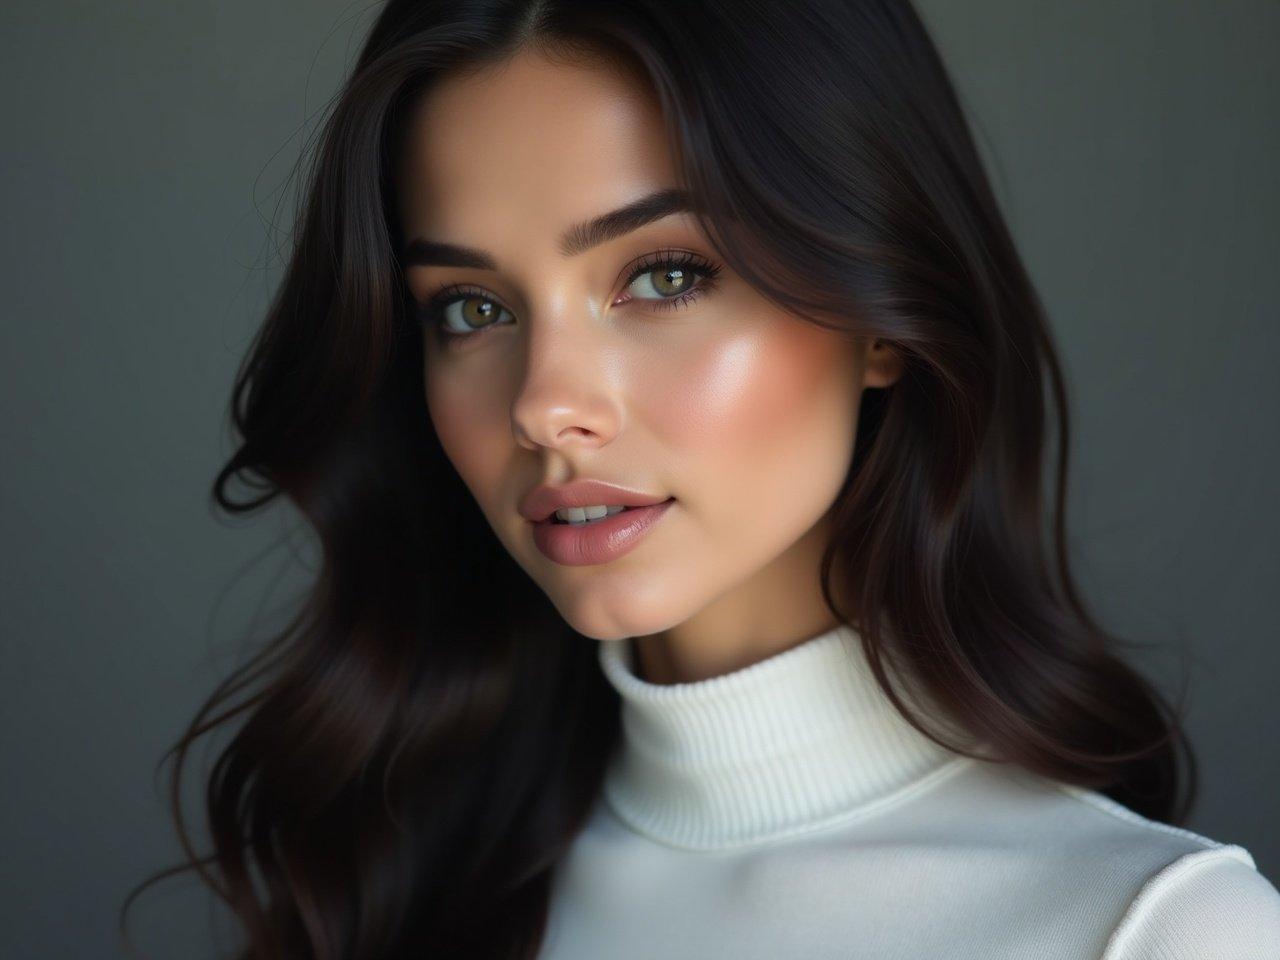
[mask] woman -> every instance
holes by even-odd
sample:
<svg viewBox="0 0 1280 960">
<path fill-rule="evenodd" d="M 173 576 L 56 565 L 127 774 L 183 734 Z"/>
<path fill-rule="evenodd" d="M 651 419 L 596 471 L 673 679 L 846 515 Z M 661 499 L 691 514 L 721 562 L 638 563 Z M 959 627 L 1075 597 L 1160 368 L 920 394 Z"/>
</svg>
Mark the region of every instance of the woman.
<svg viewBox="0 0 1280 960">
<path fill-rule="evenodd" d="M 1280 957 L 1280 897 L 1245 849 L 1184 830 L 1195 778 L 1177 714 L 1119 655 L 1076 594 L 1063 549 L 1067 403 L 1046 320 L 1000 215 L 941 61 L 908 2 L 390 2 L 381 14 L 330 117 L 307 185 L 288 273 L 235 386 L 234 420 L 242 441 L 214 487 L 224 509 L 247 512 L 284 493 L 316 530 L 324 559 L 313 591 L 289 630 L 217 689 L 177 746 L 174 788 L 191 741 L 239 718 L 207 786 L 213 855 L 192 862 L 244 925 L 243 957 L 592 957 Z M 1048 426 L 1059 428 L 1049 533 L 1042 532 L 1042 456 Z M 236 501 L 236 477 L 262 492 Z"/>
</svg>

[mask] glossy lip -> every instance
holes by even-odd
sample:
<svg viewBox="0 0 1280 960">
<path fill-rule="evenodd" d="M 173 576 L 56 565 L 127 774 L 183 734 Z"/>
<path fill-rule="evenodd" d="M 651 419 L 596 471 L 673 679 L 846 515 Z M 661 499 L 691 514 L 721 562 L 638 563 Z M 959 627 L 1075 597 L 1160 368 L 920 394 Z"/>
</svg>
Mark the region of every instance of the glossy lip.
<svg viewBox="0 0 1280 960">
<path fill-rule="evenodd" d="M 593 505 L 643 507 L 661 503 L 671 498 L 653 495 L 600 480 L 582 478 L 557 486 L 541 484 L 531 490 L 521 500 L 517 510 L 521 516 L 530 521 L 536 523 L 547 520 L 560 507 L 584 507 Z"/>
<path fill-rule="evenodd" d="M 673 497 L 655 504 L 634 507 L 595 521 L 581 525 L 558 523 L 550 515 L 545 519 L 533 523 L 533 539 L 538 549 L 552 561 L 569 566 L 601 564 L 619 558 L 634 549 L 648 532 L 675 502 Z"/>
</svg>

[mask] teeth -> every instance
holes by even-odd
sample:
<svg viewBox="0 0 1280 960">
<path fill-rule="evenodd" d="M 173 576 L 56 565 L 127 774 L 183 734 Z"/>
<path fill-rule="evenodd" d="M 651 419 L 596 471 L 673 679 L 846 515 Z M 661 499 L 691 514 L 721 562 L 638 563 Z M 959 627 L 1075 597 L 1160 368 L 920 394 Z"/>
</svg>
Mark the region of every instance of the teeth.
<svg viewBox="0 0 1280 960">
<path fill-rule="evenodd" d="M 592 505 L 593 506 L 561 508 L 555 511 L 554 517 L 562 521 L 572 523 L 584 523 L 621 512 L 626 509 L 624 506 Z"/>
</svg>

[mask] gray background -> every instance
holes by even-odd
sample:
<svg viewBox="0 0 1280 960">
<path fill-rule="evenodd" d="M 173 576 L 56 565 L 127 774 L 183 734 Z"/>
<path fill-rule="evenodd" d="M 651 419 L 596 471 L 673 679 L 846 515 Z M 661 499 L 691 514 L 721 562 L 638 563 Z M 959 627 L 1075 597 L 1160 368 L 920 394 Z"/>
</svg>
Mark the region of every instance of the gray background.
<svg viewBox="0 0 1280 960">
<path fill-rule="evenodd" d="M 0 13 L 3 162 L 3 293 L 0 638 L 2 649 L 0 955 L 13 958 L 116 957 L 114 912 L 130 884 L 178 857 L 155 764 L 217 680 L 281 620 L 306 579 L 308 541 L 285 509 L 247 523 L 220 520 L 207 505 L 208 484 L 231 448 L 224 415 L 232 376 L 276 280 L 292 211 L 290 168 L 357 50 L 376 8 L 338 2 L 8 2 Z M 1275 817 L 1280 744 L 1277 512 L 1277 261 L 1280 3 L 1258 2 L 927 0 L 921 5 L 968 104 L 1003 205 L 1059 336 L 1076 414 L 1071 526 L 1077 574 L 1106 623 L 1125 636 L 1159 645 L 1138 663 L 1172 692 L 1184 652 L 1190 679 L 1190 723 L 1205 779 L 1193 830 L 1248 847 L 1272 882 L 1280 881 L 1280 844 Z M 190 877 L 151 888 L 133 913 L 135 934 L 148 956 L 211 957 L 204 893 Z"/>
</svg>

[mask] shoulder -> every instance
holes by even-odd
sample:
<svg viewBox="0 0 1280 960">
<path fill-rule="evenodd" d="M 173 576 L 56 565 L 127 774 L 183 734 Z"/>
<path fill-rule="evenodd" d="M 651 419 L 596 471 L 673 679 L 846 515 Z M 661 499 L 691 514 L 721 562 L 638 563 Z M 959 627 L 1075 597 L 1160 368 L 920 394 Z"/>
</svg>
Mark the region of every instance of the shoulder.
<svg viewBox="0 0 1280 960">
<path fill-rule="evenodd" d="M 1200 960 L 1280 960 L 1280 892 L 1256 869 L 1252 856 L 1237 845 L 1221 845 L 1183 854 L 1154 874 L 1139 890 L 1107 944 L 1102 960 Z"/>
<path fill-rule="evenodd" d="M 1026 894 L 1011 894 L 1013 901 L 1042 894 L 1052 898 L 1054 914 L 1090 944 L 1090 956 L 1113 960 L 1280 960 L 1280 891 L 1257 869 L 1252 855 L 1243 847 L 1145 817 L 1098 792 L 1042 778 L 1014 767 L 979 764 L 961 788 L 973 791 L 973 809 L 979 796 L 985 799 L 980 820 L 991 830 L 983 840 L 991 845 L 1016 839 L 1036 882 L 1025 885 Z"/>
</svg>

